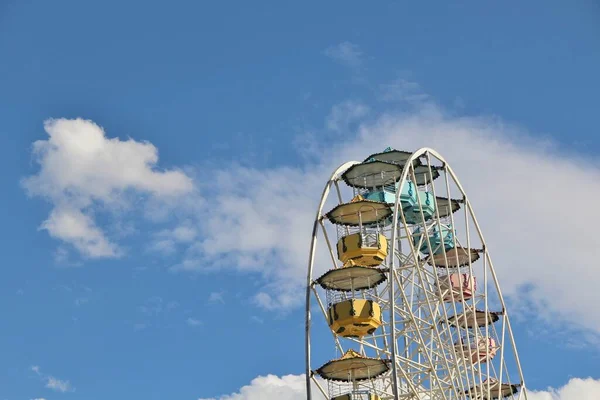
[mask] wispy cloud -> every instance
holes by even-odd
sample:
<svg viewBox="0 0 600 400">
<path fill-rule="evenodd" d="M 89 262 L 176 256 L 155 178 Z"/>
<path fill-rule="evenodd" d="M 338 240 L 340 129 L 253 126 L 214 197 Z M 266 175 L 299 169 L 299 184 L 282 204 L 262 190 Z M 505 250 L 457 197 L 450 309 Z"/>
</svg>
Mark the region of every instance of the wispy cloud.
<svg viewBox="0 0 600 400">
<path fill-rule="evenodd" d="M 345 41 L 333 46 L 328 47 L 324 52 L 325 55 L 342 64 L 349 67 L 354 68 L 358 68 L 362 65 L 363 61 L 363 53 L 358 45 L 347 41 Z"/>
<path fill-rule="evenodd" d="M 211 292 L 209 295 L 208 301 L 212 303 L 225 303 L 224 296 L 224 292 Z"/>
<path fill-rule="evenodd" d="M 393 102 L 404 102 L 415 105 L 420 105 L 431 100 L 430 95 L 424 92 L 418 83 L 407 79 L 400 78 L 391 82 L 382 84 L 380 85 L 379 98 L 384 101 Z"/>
<path fill-rule="evenodd" d="M 148 324 L 142 323 L 136 323 L 133 325 L 134 331 L 141 331 L 147 328 L 148 326 Z"/>
<path fill-rule="evenodd" d="M 162 297 L 158 296 L 154 296 L 147 299 L 139 308 L 142 313 L 151 316 L 156 316 L 165 312 L 169 312 L 173 310 L 179 306 L 178 302 L 174 301 L 165 301 Z"/>
<path fill-rule="evenodd" d="M 62 380 L 55 377 L 51 375 L 45 374 L 42 373 L 40 367 L 36 365 L 30 367 L 31 371 L 35 372 L 45 383 L 45 387 L 61 393 L 70 392 L 75 391 L 75 389 L 68 380 Z"/>
<path fill-rule="evenodd" d="M 82 306 L 86 304 L 90 301 L 90 295 L 93 291 L 91 288 L 84 285 L 79 284 L 76 282 L 72 282 L 69 284 L 61 284 L 54 287 L 53 290 L 58 290 L 66 293 L 69 297 L 73 296 L 74 297 L 73 301 L 76 306 Z"/>
<path fill-rule="evenodd" d="M 169 325 L 174 319 L 181 318 L 180 304 L 176 301 L 172 300 L 167 301 L 162 296 L 153 296 L 146 299 L 142 304 L 137 307 L 138 314 L 136 320 L 137 320 L 133 325 L 133 329 L 136 331 L 141 331 L 155 326 L 156 328 Z"/>
<path fill-rule="evenodd" d="M 191 220 L 186 220 L 172 229 L 164 229 L 154 234 L 154 238 L 150 245 L 150 250 L 158 252 L 167 255 L 173 254 L 176 250 L 178 245 L 185 244 L 192 242 L 197 238 L 198 231 Z"/>
<path fill-rule="evenodd" d="M 191 317 L 189 317 L 188 319 L 187 317 L 186 323 L 190 326 L 200 326 L 202 323 L 203 322 L 195 318 Z"/>
<path fill-rule="evenodd" d="M 348 130 L 351 123 L 357 121 L 366 116 L 369 112 L 369 107 L 361 102 L 349 100 L 333 106 L 329 114 L 326 119 L 326 128 L 332 131 L 339 132 Z"/>
<path fill-rule="evenodd" d="M 62 380 L 49 376 L 47 379 L 46 387 L 53 390 L 64 393 L 65 392 L 73 391 L 73 389 L 69 381 Z"/>
<path fill-rule="evenodd" d="M 262 274 L 266 283 L 257 293 L 255 303 L 265 308 L 291 309 L 303 301 L 297 292 L 305 280 L 307 241 L 315 211 L 315 204 L 329 173 L 343 161 L 361 159 L 390 145 L 401 149 L 414 150 L 424 146 L 438 149 L 454 169 L 470 197 L 491 252 L 504 293 L 520 300 L 538 318 L 563 323 L 568 322 L 570 327 L 600 333 L 600 316 L 592 276 L 597 276 L 596 268 L 589 263 L 595 256 L 594 251 L 600 244 L 589 221 L 600 217 L 600 209 L 591 208 L 580 214 L 557 208 L 553 202 L 544 200 L 564 198 L 563 187 L 555 184 L 562 181 L 569 186 L 569 199 L 600 197 L 600 172 L 596 162 L 560 149 L 550 141 L 533 138 L 529 133 L 494 117 L 457 117 L 422 96 L 424 103 L 409 110 L 387 111 L 378 115 L 372 106 L 368 122 L 360 122 L 355 135 L 346 135 L 344 142 L 336 142 L 334 154 L 328 141 L 320 142 L 319 156 L 311 166 L 258 169 L 235 166 L 219 172 L 213 188 L 218 194 L 209 199 L 211 213 L 203 218 L 201 238 L 187 249 L 180 264 L 181 270 L 206 271 L 217 268 L 230 268 Z M 331 264 L 326 253 L 321 253 L 315 274 L 323 272 Z M 547 271 L 561 271 L 563 265 L 570 265 L 568 285 L 561 276 Z M 512 193 L 518 193 L 518 203 L 507 202 Z M 531 285 L 532 290 L 522 292 L 523 285 Z M 575 237 L 564 232 L 580 232 Z M 408 85 L 417 93 L 419 87 Z"/>
</svg>

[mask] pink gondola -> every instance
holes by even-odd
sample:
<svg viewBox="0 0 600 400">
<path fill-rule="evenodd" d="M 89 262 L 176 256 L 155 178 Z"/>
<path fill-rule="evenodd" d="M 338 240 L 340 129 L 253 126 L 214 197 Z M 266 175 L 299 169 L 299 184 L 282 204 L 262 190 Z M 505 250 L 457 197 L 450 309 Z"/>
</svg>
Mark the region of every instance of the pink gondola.
<svg viewBox="0 0 600 400">
<path fill-rule="evenodd" d="M 469 342 L 464 336 L 455 343 L 455 350 L 458 356 L 469 360 L 473 363 L 484 363 L 494 358 L 499 348 L 496 344 L 496 341 L 490 337 L 489 338 L 481 337 L 476 341 L 475 337 L 470 338 Z"/>
<path fill-rule="evenodd" d="M 443 275 L 439 277 L 440 290 L 442 295 L 443 301 L 448 302 L 454 301 L 455 302 L 460 302 L 464 299 L 465 300 L 471 299 L 476 290 L 476 278 L 468 274 L 452 273 L 454 274 Z"/>
</svg>

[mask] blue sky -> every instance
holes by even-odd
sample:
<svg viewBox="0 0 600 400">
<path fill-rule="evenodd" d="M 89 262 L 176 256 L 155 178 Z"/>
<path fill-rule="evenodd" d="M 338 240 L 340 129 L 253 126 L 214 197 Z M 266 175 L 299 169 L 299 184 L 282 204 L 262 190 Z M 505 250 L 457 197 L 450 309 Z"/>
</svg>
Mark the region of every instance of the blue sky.
<svg viewBox="0 0 600 400">
<path fill-rule="evenodd" d="M 1 154 L 3 273 L 0 284 L 3 324 L 0 334 L 0 399 L 196 399 L 200 398 L 263 399 L 274 382 L 303 372 L 302 316 L 296 291 L 304 273 L 310 228 L 304 215 L 312 216 L 323 183 L 334 166 L 389 146 L 411 150 L 426 144 L 439 150 L 458 171 L 480 218 L 510 305 L 527 382 L 541 400 L 598 398 L 600 313 L 593 306 L 600 300 L 593 284 L 599 276 L 594 264 L 598 240 L 592 225 L 599 210 L 580 213 L 567 202 L 600 194 L 597 94 L 600 84 L 600 7 L 592 1 L 485 4 L 473 1 L 421 5 L 398 2 L 256 3 L 144 2 L 10 1 L 0 2 L 0 150 Z M 506 210 L 504 187 L 514 187 L 523 199 Z M 95 139 L 103 149 L 103 157 L 90 158 L 86 149 Z M 286 378 L 292 394 L 277 394 L 296 400 L 298 377 Z M 331 352 L 333 346 L 324 340 L 314 351 Z M 548 206 L 556 198 L 563 207 Z"/>
</svg>

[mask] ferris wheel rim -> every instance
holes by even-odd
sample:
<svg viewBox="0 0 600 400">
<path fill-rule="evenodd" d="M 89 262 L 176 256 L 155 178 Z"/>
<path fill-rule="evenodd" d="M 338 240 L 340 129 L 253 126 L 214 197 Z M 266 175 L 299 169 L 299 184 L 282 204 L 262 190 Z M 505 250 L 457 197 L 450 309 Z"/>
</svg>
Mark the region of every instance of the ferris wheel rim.
<svg viewBox="0 0 600 400">
<path fill-rule="evenodd" d="M 313 279 L 312 276 L 316 246 L 316 241 L 319 224 L 321 220 L 322 211 L 329 193 L 330 188 L 332 183 L 336 181 L 339 175 L 344 171 L 353 165 L 360 163 L 359 161 L 349 161 L 342 164 L 335 169 L 331 175 L 324 188 L 319 203 L 315 219 L 313 226 L 311 243 L 309 252 L 309 256 L 306 288 L 305 311 L 305 372 L 307 400 L 312 400 L 312 392 L 311 388 L 312 372 L 310 365 L 311 358 L 310 355 L 310 341 L 311 313 L 310 306 L 311 292 Z"/>
</svg>

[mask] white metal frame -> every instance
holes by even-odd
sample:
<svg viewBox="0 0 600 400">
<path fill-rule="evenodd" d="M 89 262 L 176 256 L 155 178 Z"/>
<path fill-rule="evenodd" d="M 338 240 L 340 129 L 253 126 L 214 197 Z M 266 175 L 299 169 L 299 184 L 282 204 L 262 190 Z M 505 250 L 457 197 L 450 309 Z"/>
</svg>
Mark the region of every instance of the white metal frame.
<svg viewBox="0 0 600 400">
<path fill-rule="evenodd" d="M 405 164 L 393 211 L 393 222 L 386 235 L 390 241 L 385 268 L 389 269 L 387 282 L 369 293 L 386 312 L 386 320 L 378 331 L 361 339 L 338 338 L 332 331 L 333 340 L 340 355 L 344 351 L 344 343 L 352 344 L 354 349 L 371 356 L 391 359 L 391 372 L 374 380 L 358 383 L 359 388 L 378 390 L 382 399 L 464 399 L 466 390 L 471 389 L 471 399 L 491 399 L 492 380 L 520 384 L 521 390 L 509 399 L 527 400 L 527 392 L 513 334 L 505 304 L 488 249 L 468 197 L 452 169 L 439 153 L 429 148 L 423 148 L 414 152 Z M 434 195 L 447 196 L 450 208 L 451 186 L 460 192 L 464 215 L 464 232 L 459 232 L 466 240 L 458 239 L 459 233 L 453 235 L 454 244 L 464 246 L 469 253 L 474 238 L 483 250 L 481 259 L 474 268 L 471 262 L 459 270 L 428 266 L 419 252 L 422 243 L 413 244 L 412 230 L 399 206 L 402 188 L 407 178 L 416 181 L 413 160 L 424 160 L 431 183 L 427 188 Z M 318 232 L 323 234 L 334 268 L 338 265 L 324 221 L 323 209 L 331 191 L 335 187 L 338 202 L 343 204 L 342 193 L 338 183 L 345 170 L 360 162 L 352 161 L 343 164 L 334 171 L 324 188 L 314 222 L 309 257 L 306 290 L 305 328 L 306 380 L 307 399 L 312 400 L 311 382 L 315 384 L 321 394 L 328 399 L 330 394 L 315 377 L 311 363 L 311 300 L 313 296 L 325 319 L 327 311 L 313 277 Z M 458 272 L 469 274 L 483 280 L 482 290 L 470 299 L 465 299 L 463 292 L 449 294 L 457 301 L 443 302 L 440 287 L 440 274 Z M 478 328 L 473 314 L 473 330 L 454 327 L 442 322 L 454 315 L 458 316 L 477 309 L 487 312 L 492 310 L 490 299 L 496 301 L 502 312 L 499 322 Z M 455 349 L 455 342 L 465 333 L 468 348 L 476 347 L 481 339 L 494 338 L 498 347 L 495 359 L 484 363 L 472 363 L 465 354 Z M 426 223 L 422 210 L 420 228 L 428 232 L 436 227 L 441 233 L 442 219 L 436 206 L 436 217 Z M 432 170 L 434 162 L 438 163 L 445 193 L 436 193 Z M 518 382 L 510 382 L 508 363 L 517 372 Z M 455 228 L 458 221 L 452 213 L 443 220 Z M 425 240 L 431 250 L 429 234 L 422 234 L 420 241 Z M 447 264 L 447 257 L 455 249 L 442 251 Z M 470 226 L 475 228 L 476 237 L 471 237 Z M 486 346 L 486 359 L 491 350 Z"/>
</svg>

